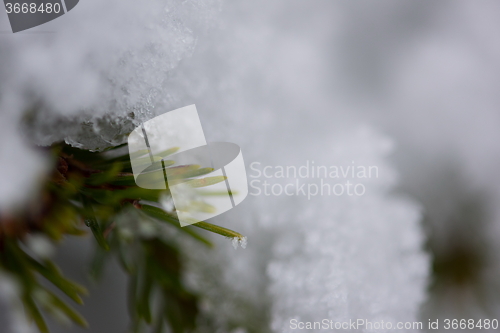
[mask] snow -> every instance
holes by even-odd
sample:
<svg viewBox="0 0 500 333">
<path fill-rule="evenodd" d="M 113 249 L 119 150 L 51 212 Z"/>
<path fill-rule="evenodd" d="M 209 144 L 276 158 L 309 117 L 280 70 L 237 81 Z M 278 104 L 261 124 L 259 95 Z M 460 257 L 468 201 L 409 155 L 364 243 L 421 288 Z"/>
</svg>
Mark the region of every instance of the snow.
<svg viewBox="0 0 500 333">
<path fill-rule="evenodd" d="M 180 101 L 201 100 L 200 117 L 209 141 L 223 140 L 237 143 L 241 146 L 247 167 L 256 160 L 262 167 L 275 165 L 299 167 L 312 160 L 318 165 L 363 165 L 377 165 L 380 176 L 365 180 L 366 195 L 358 197 L 342 196 L 319 196 L 310 198 L 297 196 L 249 196 L 242 204 L 213 222 L 245 234 L 249 242 L 245 250 L 228 252 L 231 243 L 215 236 L 211 239 L 218 246 L 212 251 L 204 251 L 189 243 L 185 244 L 190 261 L 187 279 L 192 287 L 203 295 L 203 332 L 230 332 L 236 329 L 263 332 L 292 332 L 289 321 L 295 317 L 305 321 L 364 319 L 374 321 L 419 321 L 419 307 L 426 298 L 429 259 L 423 250 L 424 237 L 421 228 L 422 210 L 414 201 L 392 193 L 399 183 L 398 175 L 389 159 L 396 147 L 393 140 L 367 125 L 350 112 L 349 106 L 320 92 L 328 76 L 316 68 L 326 68 L 329 60 L 319 47 L 333 33 L 329 31 L 331 15 L 323 17 L 304 3 L 296 2 L 289 6 L 274 2 L 262 13 L 262 3 L 228 5 L 221 24 L 231 28 L 220 32 L 207 41 L 200 40 L 200 51 L 175 71 L 183 86 L 174 80 L 171 84 Z M 293 17 L 301 28 L 291 39 L 288 35 Z M 284 185 L 291 180 L 282 178 L 268 180 Z"/>
<path fill-rule="evenodd" d="M 0 208 L 6 208 L 25 198 L 47 166 L 43 158 L 30 150 L 28 141 L 38 145 L 47 145 L 63 140 L 77 147 L 98 150 L 124 142 L 128 133 L 139 123 L 155 114 L 155 97 L 164 92 L 163 85 L 171 70 L 192 53 L 198 35 L 205 31 L 218 9 L 217 1 L 184 1 L 158 0 L 141 3 L 121 0 L 103 1 L 83 1 L 69 13 L 44 25 L 17 34 L 1 33 L 0 94 L 2 116 L 0 148 L 1 154 L 0 172 L 5 179 L 9 179 L 0 191 Z M 10 31 L 6 13 L 2 12 L 0 19 L 0 30 Z M 39 111 L 25 115 L 26 111 L 35 107 Z M 23 118 L 26 127 L 23 132 L 19 130 Z"/>
<path fill-rule="evenodd" d="M 34 333 L 35 331 L 32 326 L 29 325 L 25 319 L 24 315 L 23 306 L 19 299 L 20 287 L 14 278 L 0 271 L 0 321 L 2 324 L 2 329 L 6 329 L 8 333 Z"/>
<path fill-rule="evenodd" d="M 302 165 L 308 160 L 320 165 L 349 165 L 354 159 L 357 164 L 378 165 L 380 177 L 366 180 L 366 194 L 359 197 L 249 197 L 240 206 L 214 221 L 248 236 L 247 249 L 229 252 L 231 241 L 215 235 L 216 250 L 209 252 L 185 241 L 190 258 L 187 279 L 203 295 L 203 321 L 207 332 L 290 331 L 290 318 L 302 321 L 365 319 L 373 321 L 418 321 L 419 308 L 426 298 L 429 259 L 423 250 L 422 214 L 427 214 L 436 241 L 446 246 L 463 198 L 486 196 L 490 202 L 498 202 L 498 80 L 497 5 L 493 0 L 479 4 L 463 1 L 422 4 L 410 1 L 350 2 L 252 1 L 226 2 L 220 15 L 218 1 L 159 1 L 89 0 L 81 2 L 70 14 L 36 29 L 37 34 L 0 35 L 0 106 L 2 110 L 0 172 L 6 181 L 0 187 L 0 209 L 4 210 L 35 192 L 37 180 L 48 168 L 46 161 L 27 142 L 45 146 L 62 139 L 78 147 L 98 150 L 125 140 L 128 132 L 140 122 L 165 111 L 196 103 L 208 141 L 228 141 L 240 144 L 247 167 L 255 160 L 265 165 Z M 495 249 L 500 228 L 498 207 L 491 205 L 482 240 Z M 493 250 L 490 269 L 482 273 L 480 285 L 493 295 L 499 270 L 497 250 Z M 456 315 L 455 298 L 446 296 L 435 300 L 441 309 Z M 36 103 L 40 110 L 28 120 L 27 131 L 18 130 L 24 111 Z M 484 315 L 471 291 L 469 313 Z M 486 306 L 498 313 L 500 306 L 493 296 Z M 410 193 L 419 199 L 424 208 L 402 193 Z M 6 16 L 0 17 L 0 26 L 7 31 Z M 459 176 L 443 179 L 455 170 Z M 273 180 L 284 185 L 289 179 Z M 171 202 L 164 201 L 164 207 L 171 209 Z M 211 314 L 217 317 L 214 323 L 208 319 Z"/>
</svg>

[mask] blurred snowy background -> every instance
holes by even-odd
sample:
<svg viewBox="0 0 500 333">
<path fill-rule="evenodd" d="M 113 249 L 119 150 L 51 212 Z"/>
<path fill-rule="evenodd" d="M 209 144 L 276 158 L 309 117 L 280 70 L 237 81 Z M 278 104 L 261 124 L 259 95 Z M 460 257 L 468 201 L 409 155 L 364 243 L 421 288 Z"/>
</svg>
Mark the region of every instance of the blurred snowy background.
<svg viewBox="0 0 500 333">
<path fill-rule="evenodd" d="M 380 178 L 370 180 L 364 197 L 318 197 L 310 201 L 303 197 L 248 197 L 243 204 L 215 221 L 249 236 L 248 249 L 234 251 L 227 240 L 213 237 L 218 246 L 211 253 L 186 242 L 189 266 L 186 278 L 203 296 L 201 327 L 208 332 L 290 332 L 289 319 L 305 321 L 364 319 L 398 322 L 442 318 L 500 318 L 500 260 L 499 256 L 500 208 L 500 143 L 500 40 L 500 3 L 494 0 L 466 1 L 449 0 L 333 1 L 328 0 L 180 1 L 85 0 L 67 15 L 40 27 L 12 35 L 5 12 L 0 13 L 0 173 L 0 211 L 5 212 L 36 194 L 37 180 L 50 166 L 31 146 L 47 145 L 62 139 L 78 147 L 98 149 L 123 142 L 128 132 L 141 121 L 178 107 L 196 103 L 208 141 L 233 141 L 241 146 L 247 166 L 255 160 L 268 165 L 303 165 L 307 159 L 323 165 L 342 165 L 354 160 L 380 167 Z M 93 288 L 82 312 L 89 320 L 92 332 L 125 332 L 127 327 L 126 278 L 116 267 L 109 267 L 103 282 Z M 86 284 L 85 272 L 92 249 L 92 239 L 66 239 L 56 257 L 68 275 Z M 10 301 L 15 291 L 6 278 L 0 279 L 0 324 L 11 332 L 25 332 Z M 54 332 L 81 332 L 79 328 L 53 326 Z"/>
</svg>

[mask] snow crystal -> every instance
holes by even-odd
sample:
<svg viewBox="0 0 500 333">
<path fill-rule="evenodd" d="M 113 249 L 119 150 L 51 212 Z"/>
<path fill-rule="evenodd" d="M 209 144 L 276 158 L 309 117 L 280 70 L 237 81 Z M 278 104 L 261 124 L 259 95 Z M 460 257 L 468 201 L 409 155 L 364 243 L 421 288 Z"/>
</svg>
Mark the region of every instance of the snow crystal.
<svg viewBox="0 0 500 333">
<path fill-rule="evenodd" d="M 243 249 L 246 249 L 248 241 L 248 238 L 246 237 L 242 237 L 240 240 L 240 244 Z"/>
<path fill-rule="evenodd" d="M 247 237 L 234 237 L 232 240 L 232 245 L 236 251 L 237 247 L 238 249 L 238 245 L 239 245 L 244 249 L 246 248 L 247 244 Z"/>
<path fill-rule="evenodd" d="M 232 240 L 232 245 L 235 250 L 237 249 L 238 245 L 239 239 L 238 237 L 234 237 Z"/>
</svg>

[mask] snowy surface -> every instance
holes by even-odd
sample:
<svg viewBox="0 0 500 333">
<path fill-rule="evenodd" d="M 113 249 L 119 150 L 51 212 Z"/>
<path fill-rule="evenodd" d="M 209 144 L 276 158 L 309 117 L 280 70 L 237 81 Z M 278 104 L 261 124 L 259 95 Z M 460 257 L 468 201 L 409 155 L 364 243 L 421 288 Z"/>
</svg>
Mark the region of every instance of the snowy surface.
<svg viewBox="0 0 500 333">
<path fill-rule="evenodd" d="M 305 322 L 326 319 L 338 321 L 361 318 L 373 321 L 417 321 L 421 304 L 425 299 L 429 261 L 423 250 L 423 234 L 420 228 L 421 210 L 414 202 L 392 193 L 398 183 L 398 176 L 388 160 L 394 149 L 394 141 L 365 125 L 341 103 L 320 92 L 328 78 L 322 71 L 330 60 L 320 47 L 338 28 L 331 20 L 332 12 L 324 16 L 301 2 L 287 7 L 273 2 L 263 14 L 260 10 L 262 3 L 229 6 L 221 23 L 228 27 L 211 38 L 221 43 L 199 41 L 201 52 L 195 52 L 190 63 L 179 67 L 178 75 L 189 89 L 184 88 L 184 100 L 201 100 L 198 109 L 209 141 L 224 140 L 239 143 L 248 166 L 255 161 L 268 165 L 299 166 L 312 159 L 318 165 L 349 165 L 354 159 L 358 164 L 377 165 L 380 169 L 380 177 L 366 181 L 367 194 L 360 197 L 315 197 L 310 200 L 299 196 L 249 196 L 243 204 L 214 221 L 249 236 L 246 250 L 228 251 L 229 241 L 214 236 L 217 249 L 208 252 L 188 247 L 191 260 L 188 281 L 204 295 L 203 309 L 206 316 L 201 319 L 207 332 L 292 332 L 289 321 L 294 318 Z M 287 183 L 289 179 L 272 179 L 278 183 Z M 318 27 L 330 27 L 320 33 Z"/>
<path fill-rule="evenodd" d="M 2 77 L 0 84 L 0 96 L 2 115 L 0 149 L 2 153 L 0 174 L 10 181 L 0 190 L 0 207 L 4 209 L 30 192 L 30 186 L 44 169 L 44 161 L 26 146 L 30 141 L 38 145 L 45 145 L 64 140 L 74 146 L 97 150 L 124 142 L 128 133 L 140 122 L 151 117 L 154 113 L 155 98 L 164 92 L 163 86 L 171 71 L 183 59 L 191 54 L 196 44 L 197 36 L 209 26 L 218 8 L 217 1 L 180 1 L 158 0 L 138 3 L 133 1 L 81 1 L 74 10 L 58 19 L 38 27 L 15 34 L 7 33 L 10 28 L 5 11 L 0 14 L 1 43 L 0 52 L 0 73 Z M 24 119 L 24 135 L 20 134 L 21 119 Z"/>
<path fill-rule="evenodd" d="M 386 162 L 390 149 L 385 138 L 364 128 L 350 133 L 330 138 L 335 163 L 347 163 L 354 159 L 360 159 L 379 166 L 382 177 L 367 185 L 367 195 L 359 197 L 341 196 L 333 198 L 327 196 L 314 198 L 310 201 L 303 197 L 250 197 L 245 207 L 218 221 L 247 235 L 249 240 L 247 249 L 228 253 L 228 241 L 213 238 L 219 246 L 215 253 L 203 253 L 196 249 L 189 249 L 194 258 L 189 279 L 205 296 L 204 309 L 206 314 L 217 315 L 219 321 L 211 329 L 219 328 L 224 333 L 232 325 L 261 332 L 290 332 L 305 331 L 291 328 L 290 320 L 295 319 L 304 322 L 320 322 L 325 319 L 340 323 L 360 319 L 376 322 L 384 321 L 393 323 L 418 321 L 419 307 L 426 297 L 428 257 L 422 252 L 423 236 L 420 227 L 421 209 L 411 201 L 395 197 L 390 194 L 394 181 L 394 171 Z M 392 330 L 377 330 L 384 333 Z"/>
</svg>

